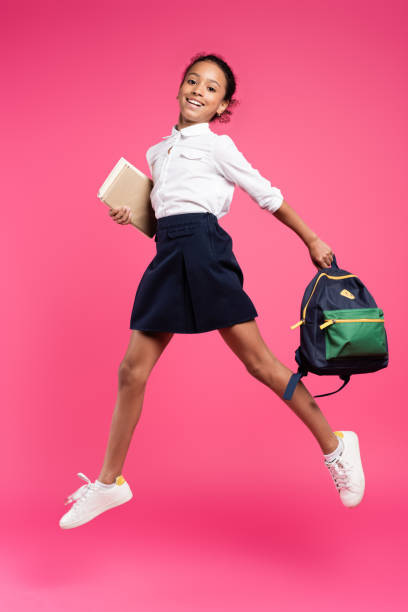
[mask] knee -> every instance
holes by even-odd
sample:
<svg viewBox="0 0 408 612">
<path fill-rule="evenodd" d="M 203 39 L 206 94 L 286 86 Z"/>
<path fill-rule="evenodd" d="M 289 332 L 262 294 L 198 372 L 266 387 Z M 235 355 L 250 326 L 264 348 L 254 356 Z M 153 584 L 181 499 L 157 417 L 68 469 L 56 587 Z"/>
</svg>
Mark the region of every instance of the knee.
<svg viewBox="0 0 408 612">
<path fill-rule="evenodd" d="M 245 366 L 247 370 L 251 375 L 259 380 L 263 380 L 265 377 L 267 371 L 267 367 L 265 363 L 265 359 L 255 357 L 251 357 L 245 362 Z"/>
<path fill-rule="evenodd" d="M 248 360 L 245 364 L 247 371 L 255 378 L 270 387 L 273 388 L 279 384 L 278 375 L 278 370 L 275 361 L 267 355 L 263 357 L 254 357 Z"/>
<path fill-rule="evenodd" d="M 119 366 L 118 377 L 120 386 L 136 386 L 141 387 L 145 386 L 148 378 L 149 374 L 146 369 L 139 364 L 137 364 L 127 359 L 123 359 Z"/>
</svg>

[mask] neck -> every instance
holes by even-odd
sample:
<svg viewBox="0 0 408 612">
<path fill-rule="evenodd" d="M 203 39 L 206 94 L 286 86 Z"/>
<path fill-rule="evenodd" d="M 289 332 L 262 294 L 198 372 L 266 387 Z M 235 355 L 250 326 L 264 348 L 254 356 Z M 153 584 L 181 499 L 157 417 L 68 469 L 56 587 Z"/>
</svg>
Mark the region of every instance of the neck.
<svg viewBox="0 0 408 612">
<path fill-rule="evenodd" d="M 202 123 L 208 123 L 205 121 L 197 122 L 187 121 L 180 115 L 177 123 L 176 126 L 177 129 L 180 130 L 186 127 L 188 127 L 192 125 L 196 125 Z"/>
</svg>

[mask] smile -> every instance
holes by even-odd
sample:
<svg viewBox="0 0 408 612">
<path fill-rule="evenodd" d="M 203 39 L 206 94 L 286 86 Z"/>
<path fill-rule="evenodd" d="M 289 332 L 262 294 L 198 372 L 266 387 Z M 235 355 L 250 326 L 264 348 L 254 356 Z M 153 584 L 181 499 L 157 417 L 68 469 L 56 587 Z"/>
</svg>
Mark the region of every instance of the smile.
<svg viewBox="0 0 408 612">
<path fill-rule="evenodd" d="M 194 106 L 203 106 L 203 104 L 194 99 L 186 98 L 187 102 Z"/>
</svg>

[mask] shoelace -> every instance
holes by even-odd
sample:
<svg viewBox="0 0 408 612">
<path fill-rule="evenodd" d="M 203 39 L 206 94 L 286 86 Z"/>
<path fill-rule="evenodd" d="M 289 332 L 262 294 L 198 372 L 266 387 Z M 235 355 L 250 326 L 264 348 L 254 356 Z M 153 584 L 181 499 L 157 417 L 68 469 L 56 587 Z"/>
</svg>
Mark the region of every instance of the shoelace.
<svg viewBox="0 0 408 612">
<path fill-rule="evenodd" d="M 336 486 L 337 490 L 340 492 L 341 489 L 350 489 L 351 487 L 350 477 L 352 472 L 352 467 L 343 459 L 339 459 L 330 463 L 326 463 L 329 470 Z"/>
<path fill-rule="evenodd" d="M 87 481 L 87 484 L 83 485 L 76 490 L 66 498 L 64 505 L 74 502 L 78 502 L 72 507 L 74 508 L 82 501 L 90 490 L 95 489 L 95 485 L 91 481 L 85 474 L 80 472 L 76 474 L 83 480 Z"/>
</svg>

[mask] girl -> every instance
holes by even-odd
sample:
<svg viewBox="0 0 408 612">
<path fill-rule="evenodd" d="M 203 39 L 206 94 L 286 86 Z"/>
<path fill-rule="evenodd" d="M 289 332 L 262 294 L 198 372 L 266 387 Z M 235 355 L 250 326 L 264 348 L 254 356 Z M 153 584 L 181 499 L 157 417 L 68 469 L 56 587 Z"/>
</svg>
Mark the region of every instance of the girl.
<svg viewBox="0 0 408 612">
<path fill-rule="evenodd" d="M 217 329 L 226 343 L 243 363 L 247 371 L 281 398 L 292 372 L 273 355 L 261 336 L 255 319 L 258 315 L 254 305 L 243 289 L 243 273 L 232 250 L 232 239 L 217 221 L 229 211 L 235 184 L 243 188 L 259 205 L 295 232 L 305 244 L 313 263 L 318 269 L 330 267 L 333 257 L 332 249 L 306 225 L 284 199 L 280 191 L 251 166 L 228 135 L 218 135 L 209 128 L 211 123 L 229 121 L 236 84 L 232 70 L 221 57 L 214 55 L 199 55 L 194 57 L 184 72 L 177 96 L 180 109 L 177 125 L 173 126 L 170 134 L 148 149 L 146 155 L 153 179 L 151 201 L 157 219 L 156 254 L 143 274 L 136 292 L 130 322 L 131 336 L 128 348 L 119 368 L 119 387 L 104 462 L 97 479 L 93 482 L 82 473 L 77 474 L 87 482 L 68 497 L 66 503 L 75 502 L 59 521 L 60 526 L 66 530 L 87 523 L 98 515 L 131 499 L 133 494 L 121 471 L 135 427 L 140 417 L 147 380 L 155 364 L 175 333 L 201 333 Z M 333 431 L 304 384 L 299 382 L 290 401 L 283 400 L 307 426 L 318 442 L 343 504 L 348 507 L 356 507 L 362 500 L 365 484 L 357 434 L 351 431 Z M 108 211 L 114 221 L 120 224 L 130 223 L 130 210 L 122 208 Z"/>
</svg>

